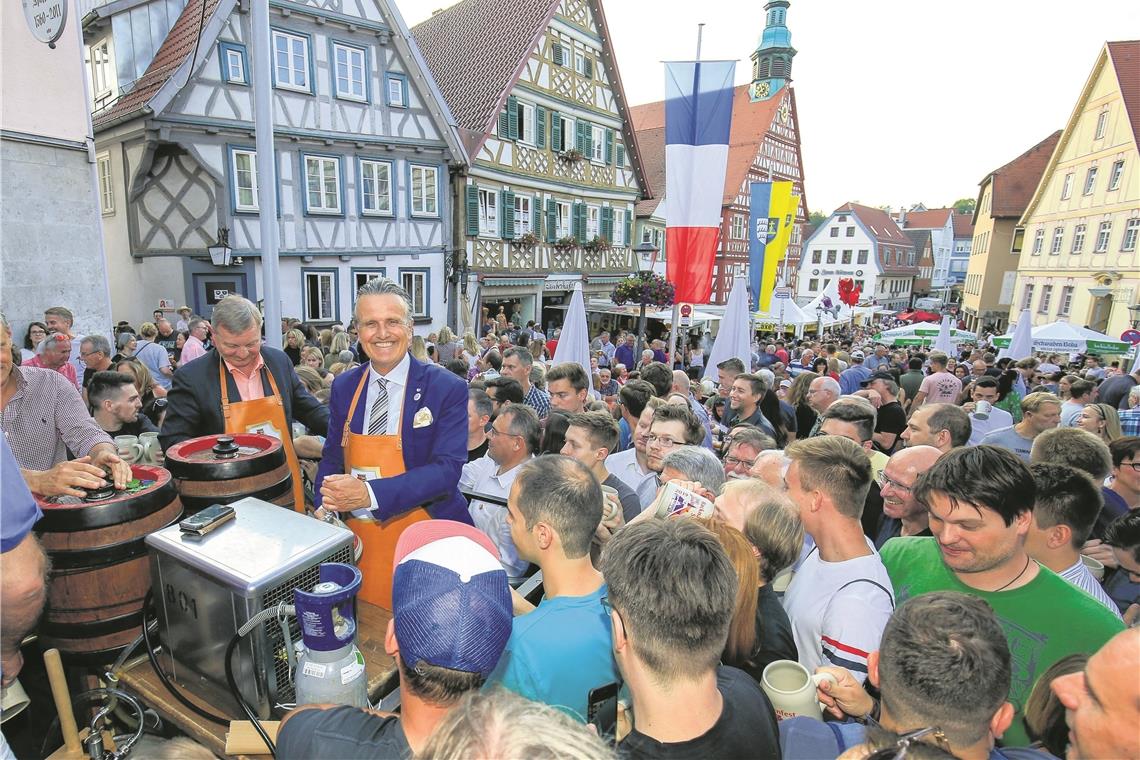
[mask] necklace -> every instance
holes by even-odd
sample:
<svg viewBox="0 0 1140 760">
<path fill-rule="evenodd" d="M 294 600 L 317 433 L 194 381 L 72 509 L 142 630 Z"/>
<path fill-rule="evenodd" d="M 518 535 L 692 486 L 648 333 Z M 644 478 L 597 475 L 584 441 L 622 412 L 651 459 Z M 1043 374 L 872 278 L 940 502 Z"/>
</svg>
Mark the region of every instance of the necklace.
<svg viewBox="0 0 1140 760">
<path fill-rule="evenodd" d="M 1012 579 L 1001 587 L 990 593 L 997 593 L 1002 591 L 1010 586 L 1022 577 L 1028 569 L 1031 561 L 1031 557 L 1027 555 L 1027 560 L 1025 565 L 1021 571 Z"/>
</svg>

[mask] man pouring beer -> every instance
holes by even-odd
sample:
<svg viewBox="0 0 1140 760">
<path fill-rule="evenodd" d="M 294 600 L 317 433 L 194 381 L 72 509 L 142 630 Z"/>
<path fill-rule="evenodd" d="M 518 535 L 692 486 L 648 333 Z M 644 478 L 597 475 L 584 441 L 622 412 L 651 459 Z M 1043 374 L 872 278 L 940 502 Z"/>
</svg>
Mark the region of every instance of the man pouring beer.
<svg viewBox="0 0 1140 760">
<path fill-rule="evenodd" d="M 185 439 L 214 434 L 260 433 L 281 439 L 292 476 L 294 509 L 301 512 L 305 510 L 304 492 L 299 463 L 292 444 L 292 421 L 300 421 L 314 434 L 325 435 L 330 411 L 307 391 L 297 375 L 289 358 L 283 351 L 263 345 L 261 341 L 262 315 L 252 301 L 237 295 L 231 295 L 220 300 L 213 310 L 214 348 L 198 360 L 185 364 L 175 372 L 160 440 L 164 451 Z"/>
<path fill-rule="evenodd" d="M 392 559 L 397 538 L 407 524 L 432 517 L 471 523 L 466 504 L 457 487 L 461 469 L 467 458 L 467 386 L 462 380 L 436 364 L 418 361 L 407 352 L 413 335 L 410 298 L 405 290 L 390 280 L 376 277 L 357 290 L 355 317 L 361 347 L 370 361 L 338 377 L 331 388 L 329 430 L 317 478 L 318 500 L 326 511 L 338 512 L 364 545 L 359 564 L 364 576 L 361 598 L 390 609 Z"/>
</svg>

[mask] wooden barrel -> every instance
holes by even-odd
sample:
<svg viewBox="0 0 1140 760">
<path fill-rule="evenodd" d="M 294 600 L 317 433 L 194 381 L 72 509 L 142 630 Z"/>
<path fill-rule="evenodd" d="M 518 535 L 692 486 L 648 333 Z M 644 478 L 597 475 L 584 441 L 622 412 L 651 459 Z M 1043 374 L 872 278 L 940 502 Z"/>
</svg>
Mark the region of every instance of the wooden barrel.
<svg viewBox="0 0 1140 760">
<path fill-rule="evenodd" d="M 293 507 L 292 479 L 282 442 L 272 436 L 252 434 L 212 435 L 187 440 L 172 446 L 166 451 L 165 465 L 173 476 L 186 514 L 190 516 L 213 504 L 228 504 L 246 497 L 253 497 L 289 508 Z"/>
<path fill-rule="evenodd" d="M 39 627 L 41 642 L 77 659 L 97 664 L 109 663 L 121 648 L 131 643 L 141 632 L 144 598 L 152 583 L 144 537 L 181 519 L 182 507 L 170 473 L 157 466 L 131 465 L 135 479 L 155 482 L 154 486 L 133 495 L 115 491 L 107 498 L 80 504 L 55 504 L 38 499 L 44 517 L 34 526 L 52 563 L 45 611 Z"/>
</svg>

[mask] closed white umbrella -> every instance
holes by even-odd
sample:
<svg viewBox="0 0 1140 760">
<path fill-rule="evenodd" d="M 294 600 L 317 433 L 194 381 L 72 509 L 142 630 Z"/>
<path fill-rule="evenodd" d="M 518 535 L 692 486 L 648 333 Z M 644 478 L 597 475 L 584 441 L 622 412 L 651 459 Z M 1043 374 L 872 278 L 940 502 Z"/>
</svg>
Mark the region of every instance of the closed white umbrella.
<svg viewBox="0 0 1140 760">
<path fill-rule="evenodd" d="M 1015 360 L 1031 357 L 1033 352 L 1032 320 L 1029 309 L 1023 309 L 1014 331 L 1005 347 L 1000 348 L 998 359 L 1009 357 Z M 995 345 L 1000 345 L 999 338 L 995 340 Z"/>
<path fill-rule="evenodd" d="M 586 373 L 587 378 L 591 378 L 590 369 L 589 336 L 585 309 L 580 283 L 574 291 L 567 311 L 553 359 L 554 364 L 572 362 L 580 364 Z"/>
<path fill-rule="evenodd" d="M 742 361 L 747 372 L 751 367 L 751 326 L 747 282 L 744 277 L 736 277 L 725 309 L 725 313 L 713 346 L 706 362 L 704 378 L 717 379 L 717 364 L 734 357 Z"/>
<path fill-rule="evenodd" d="M 945 315 L 942 320 L 937 338 L 934 344 L 934 349 L 948 354 L 953 354 L 953 348 L 951 336 L 952 332 L 951 322 L 952 318 L 950 315 Z"/>
</svg>

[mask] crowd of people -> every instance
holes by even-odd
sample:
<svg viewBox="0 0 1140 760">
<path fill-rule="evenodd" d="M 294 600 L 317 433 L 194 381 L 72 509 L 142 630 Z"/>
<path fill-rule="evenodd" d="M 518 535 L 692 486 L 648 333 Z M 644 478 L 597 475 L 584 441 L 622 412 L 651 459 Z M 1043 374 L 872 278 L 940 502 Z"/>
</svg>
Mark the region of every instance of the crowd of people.
<svg viewBox="0 0 1140 760">
<path fill-rule="evenodd" d="M 361 538 L 366 585 L 387 564 L 393 615 L 385 643 L 398 664 L 402 701 L 398 715 L 348 707 L 300 706 L 288 714 L 279 732 L 278 757 L 790 757 L 1123 758 L 1140 754 L 1140 595 L 1140 373 L 1088 356 L 1045 355 L 1000 361 L 984 343 L 954 352 L 894 349 L 856 327 L 802 340 L 760 335 L 750 354 L 707 366 L 711 336 L 695 336 L 671 358 L 663 344 L 620 330 L 600 332 L 590 343 L 590 366 L 551 362 L 559 339 L 512 315 L 484 313 L 477 333 L 414 335 L 406 293 L 388 280 L 374 280 L 360 290 L 353 322 L 321 329 L 283 319 L 283 352 L 263 345 L 264 326 L 254 304 L 236 296 L 224 300 L 207 321 L 188 312 L 175 327 L 162 318 L 114 337 L 73 335 L 68 309 L 52 308 L 27 331 L 23 357 L 5 323 L 0 343 L 4 430 L 21 482 L 41 497 L 68 496 L 126 473 L 111 437 L 157 430 L 164 449 L 191 436 L 230 431 L 233 421 L 283 436 L 308 488 L 297 496 L 322 519 L 342 520 Z M 766 667 L 788 659 L 819 675 L 826 720 L 778 714 L 765 684 Z M 9 564 L 43 561 L 25 537 L 31 523 L 11 516 L 7 457 L 4 488 L 4 603 L 9 608 Z M 423 510 L 387 556 L 373 547 L 377 523 Z M 711 514 L 666 516 L 666 495 L 711 502 Z M 18 671 L 18 646 L 6 611 L 3 672 Z M 542 574 L 537 605 L 515 589 Z"/>
</svg>

